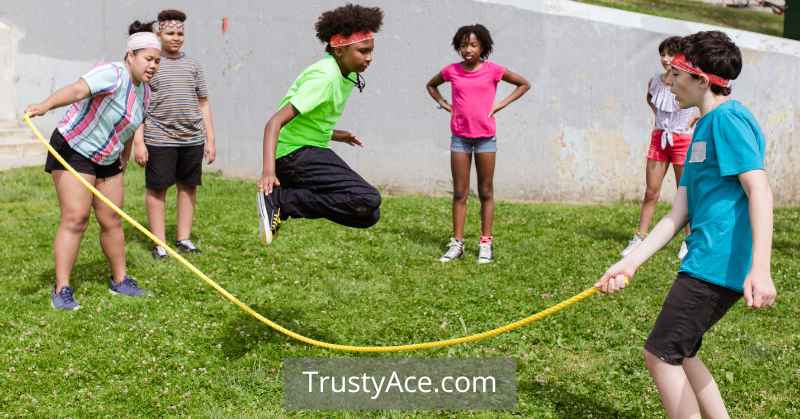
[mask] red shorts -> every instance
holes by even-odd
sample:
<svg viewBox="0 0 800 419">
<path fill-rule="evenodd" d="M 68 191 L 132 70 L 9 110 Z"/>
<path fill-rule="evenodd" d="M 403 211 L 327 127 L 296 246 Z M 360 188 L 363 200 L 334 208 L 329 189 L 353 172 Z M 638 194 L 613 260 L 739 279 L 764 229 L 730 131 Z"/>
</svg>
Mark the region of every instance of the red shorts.
<svg viewBox="0 0 800 419">
<path fill-rule="evenodd" d="M 674 165 L 683 165 L 685 161 L 688 148 L 692 138 L 691 134 L 684 134 L 672 133 L 673 145 L 667 144 L 665 148 L 662 148 L 662 138 L 663 130 L 656 129 L 651 132 L 651 140 L 649 150 L 647 156 L 647 160 L 664 161 L 670 162 Z"/>
</svg>

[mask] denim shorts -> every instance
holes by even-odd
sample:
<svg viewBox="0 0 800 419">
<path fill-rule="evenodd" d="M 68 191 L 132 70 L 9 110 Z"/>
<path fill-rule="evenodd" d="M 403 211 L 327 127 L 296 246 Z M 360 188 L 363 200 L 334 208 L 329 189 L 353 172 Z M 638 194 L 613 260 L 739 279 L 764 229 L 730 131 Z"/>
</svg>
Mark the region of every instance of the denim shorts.
<svg viewBox="0 0 800 419">
<path fill-rule="evenodd" d="M 450 150 L 453 152 L 470 153 L 468 154 L 477 153 L 482 153 L 497 152 L 496 137 L 474 138 L 465 138 L 453 135 L 451 138 L 451 146 Z"/>
</svg>

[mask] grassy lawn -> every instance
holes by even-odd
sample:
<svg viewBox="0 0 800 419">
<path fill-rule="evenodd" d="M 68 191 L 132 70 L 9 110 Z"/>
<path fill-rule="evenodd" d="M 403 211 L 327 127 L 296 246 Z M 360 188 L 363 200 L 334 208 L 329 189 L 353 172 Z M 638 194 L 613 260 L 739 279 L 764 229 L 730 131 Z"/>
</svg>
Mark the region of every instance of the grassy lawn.
<svg viewBox="0 0 800 419">
<path fill-rule="evenodd" d="M 107 293 L 107 267 L 99 245 L 96 223 L 87 232 L 72 278 L 82 309 L 75 313 L 54 312 L 48 300 L 54 277 L 51 247 L 59 213 L 50 179 L 38 168 L 0 172 L 0 416 L 126 417 L 131 416 L 270 417 L 330 415 L 336 417 L 422 417 L 443 416 L 569 418 L 660 417 L 659 398 L 643 364 L 641 348 L 677 268 L 677 240 L 643 267 L 628 291 L 612 297 L 593 297 L 559 314 L 512 333 L 479 343 L 431 351 L 385 355 L 358 355 L 329 352 L 291 341 L 243 314 L 171 259 L 155 264 L 144 236 L 126 226 L 129 272 L 154 294 L 146 299 L 127 299 Z M 589 287 L 629 239 L 639 210 L 633 202 L 604 206 L 498 203 L 496 230 L 496 264 L 476 265 L 476 200 L 471 200 L 467 258 L 444 266 L 436 261 L 449 235 L 449 200 L 445 198 L 386 197 L 379 225 L 369 230 L 347 229 L 322 220 L 289 220 L 272 247 L 264 249 L 257 240 L 253 183 L 209 175 L 201 192 L 194 237 L 204 253 L 191 259 L 201 270 L 270 319 L 301 333 L 327 341 L 355 344 L 395 344 L 456 337 L 492 328 L 534 313 Z M 514 412 L 287 412 L 282 409 L 281 359 L 295 357 L 514 357 L 518 363 L 518 406 Z M 706 337 L 701 355 L 717 377 L 733 417 L 800 417 L 800 285 L 800 208 L 777 209 L 773 273 L 780 295 L 775 309 L 750 313 L 741 302 Z M 127 210 L 143 222 L 143 172 L 133 167 L 127 176 Z M 174 218 L 168 218 L 168 235 L 174 234 Z"/>
<path fill-rule="evenodd" d="M 575 0 L 585 3 L 615 8 L 640 13 L 659 16 L 681 20 L 693 21 L 756 32 L 781 37 L 783 36 L 783 17 L 770 13 L 765 13 L 749 10 L 718 6 L 691 0 Z"/>
</svg>

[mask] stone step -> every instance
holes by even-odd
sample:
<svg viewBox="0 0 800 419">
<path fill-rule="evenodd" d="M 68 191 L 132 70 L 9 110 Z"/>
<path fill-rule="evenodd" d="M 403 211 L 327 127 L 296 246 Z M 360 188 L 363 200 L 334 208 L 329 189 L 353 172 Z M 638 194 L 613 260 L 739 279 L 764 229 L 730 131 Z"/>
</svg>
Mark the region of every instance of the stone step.
<svg viewBox="0 0 800 419">
<path fill-rule="evenodd" d="M 14 128 L 6 128 L 0 129 L 0 142 L 4 142 L 10 139 L 25 138 L 31 138 L 36 139 L 33 133 L 29 128 L 16 127 Z"/>
<path fill-rule="evenodd" d="M 10 121 L 0 120 L 0 129 L 14 128 L 18 128 L 21 127 L 20 122 L 16 121 Z"/>
<path fill-rule="evenodd" d="M 11 168 L 43 165 L 46 157 L 47 151 L 43 144 L 34 138 L 26 137 L 7 137 L 0 140 L 0 170 L 6 170 Z"/>
</svg>

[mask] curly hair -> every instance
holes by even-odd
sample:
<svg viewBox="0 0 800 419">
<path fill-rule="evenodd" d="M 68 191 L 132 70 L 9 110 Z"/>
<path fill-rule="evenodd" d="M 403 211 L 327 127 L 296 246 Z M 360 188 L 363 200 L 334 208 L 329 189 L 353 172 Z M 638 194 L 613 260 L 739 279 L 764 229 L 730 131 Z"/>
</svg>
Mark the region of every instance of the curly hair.
<svg viewBox="0 0 800 419">
<path fill-rule="evenodd" d="M 181 22 L 185 21 L 187 17 L 185 13 L 181 11 L 173 9 L 166 9 L 159 13 L 157 18 L 159 22 L 167 21 L 172 20 L 176 20 Z"/>
<path fill-rule="evenodd" d="M 137 20 L 129 25 L 128 32 L 129 35 L 133 35 L 134 33 L 145 32 L 153 32 L 153 25 L 156 21 L 144 22 L 144 23 Z"/>
<path fill-rule="evenodd" d="M 319 40 L 326 44 L 326 51 L 331 53 L 333 50 L 329 43 L 332 36 L 339 34 L 348 36 L 354 33 L 365 31 L 378 32 L 382 26 L 383 20 L 383 11 L 377 7 L 364 7 L 359 5 L 347 4 L 346 5 L 323 13 L 318 19 L 315 25 L 316 35 Z"/>
<path fill-rule="evenodd" d="M 477 24 L 463 26 L 458 29 L 452 40 L 452 46 L 457 53 L 460 49 L 461 45 L 468 41 L 471 34 L 475 35 L 481 45 L 481 59 L 487 59 L 493 49 L 493 41 L 489 31 L 485 26 L 475 23 Z"/>
<path fill-rule="evenodd" d="M 676 36 L 672 36 L 665 39 L 659 44 L 658 50 L 660 55 L 669 54 L 667 55 L 674 56 L 680 52 L 681 44 L 681 37 Z"/>
<path fill-rule="evenodd" d="M 736 79 L 740 74 L 742 66 L 742 58 L 741 51 L 725 33 L 718 31 L 703 31 L 681 38 L 681 52 L 685 55 L 686 59 L 703 71 L 730 80 Z M 727 96 L 731 93 L 731 88 L 711 85 L 710 89 L 715 94 Z M 691 75 L 697 79 L 699 76 Z"/>
</svg>

